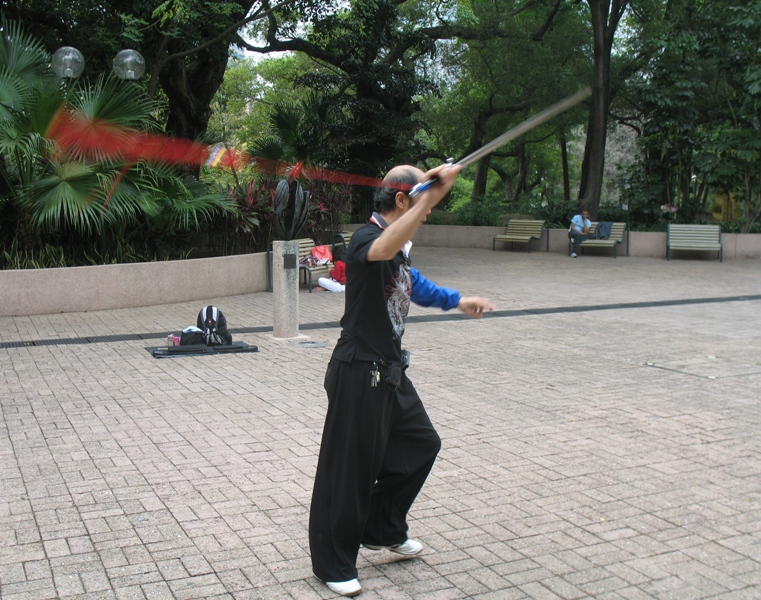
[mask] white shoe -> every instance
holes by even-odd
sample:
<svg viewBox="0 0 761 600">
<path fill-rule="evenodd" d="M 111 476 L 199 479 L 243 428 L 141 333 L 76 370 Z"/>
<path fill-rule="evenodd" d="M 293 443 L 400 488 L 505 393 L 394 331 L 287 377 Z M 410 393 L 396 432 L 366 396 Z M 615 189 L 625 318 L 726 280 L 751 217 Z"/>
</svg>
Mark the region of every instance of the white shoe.
<svg viewBox="0 0 761 600">
<path fill-rule="evenodd" d="M 398 554 L 406 556 L 414 556 L 420 554 L 424 548 L 423 544 L 416 540 L 411 539 L 407 539 L 404 543 L 393 546 L 384 546 L 364 545 L 365 548 L 375 551 L 379 551 L 385 549 Z"/>
<path fill-rule="evenodd" d="M 361 593 L 362 589 L 358 579 L 354 579 L 340 582 L 325 582 L 326 586 L 332 591 L 337 594 L 346 597 L 352 597 Z"/>
<path fill-rule="evenodd" d="M 571 253 L 570 257 L 575 258 L 577 257 L 577 254 L 575 253 Z"/>
</svg>

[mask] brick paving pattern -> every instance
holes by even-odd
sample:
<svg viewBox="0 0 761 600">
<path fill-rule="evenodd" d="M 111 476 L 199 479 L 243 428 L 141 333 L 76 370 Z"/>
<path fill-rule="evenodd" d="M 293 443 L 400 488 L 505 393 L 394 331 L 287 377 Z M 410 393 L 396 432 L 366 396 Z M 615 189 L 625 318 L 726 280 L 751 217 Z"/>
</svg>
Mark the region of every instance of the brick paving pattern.
<svg viewBox="0 0 761 600">
<path fill-rule="evenodd" d="M 594 256 L 571 259 L 555 254 L 415 247 L 412 260 L 428 277 L 446 285 L 493 298 L 499 313 L 478 322 L 414 306 L 404 340 L 413 357 L 410 373 L 442 438 L 444 448 L 410 515 L 410 534 L 427 545 L 421 558 L 403 561 L 387 552 L 360 551 L 359 567 L 364 599 L 637 599 L 761 598 L 761 263 L 754 261 L 665 260 Z M 191 325 L 204 301 L 126 310 L 0 319 L 0 597 L 4 599 L 314 599 L 335 597 L 311 574 L 307 537 L 308 507 L 326 404 L 321 377 L 339 330 L 343 296 L 300 293 L 301 324 L 322 323 L 297 340 L 276 340 L 267 332 L 234 335 L 261 348 L 258 353 L 154 360 L 144 347 L 162 344 L 167 333 Z M 208 299 L 222 308 L 232 328 L 272 327 L 271 293 Z M 155 338 L 71 344 L 73 338 L 153 333 Z"/>
</svg>

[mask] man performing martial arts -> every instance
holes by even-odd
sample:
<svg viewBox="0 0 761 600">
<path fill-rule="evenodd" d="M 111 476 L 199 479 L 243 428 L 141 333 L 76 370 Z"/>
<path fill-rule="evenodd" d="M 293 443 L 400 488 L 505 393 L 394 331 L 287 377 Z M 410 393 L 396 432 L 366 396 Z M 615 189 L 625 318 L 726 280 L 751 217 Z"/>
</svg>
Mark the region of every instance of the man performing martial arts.
<svg viewBox="0 0 761 600">
<path fill-rule="evenodd" d="M 407 537 L 407 514 L 433 466 L 441 444 L 418 395 L 405 373 L 409 358 L 401 343 L 410 302 L 449 310 L 455 307 L 476 319 L 494 308 L 488 300 L 478 297 L 461 297 L 458 291 L 437 286 L 409 265 L 410 240 L 436 205 L 451 188 L 460 166 L 443 166 L 426 173 L 412 166 L 397 166 L 388 173 L 375 195 L 375 212 L 368 223 L 353 233 L 346 258 L 347 280 L 342 331 L 324 377 L 328 405 L 312 499 L 309 526 L 311 556 L 314 574 L 338 595 L 355 596 L 361 592 L 356 565 L 360 544 L 371 550 L 387 550 L 410 558 L 422 552 L 423 544 Z M 417 195 L 410 188 L 434 177 L 439 181 Z"/>
</svg>

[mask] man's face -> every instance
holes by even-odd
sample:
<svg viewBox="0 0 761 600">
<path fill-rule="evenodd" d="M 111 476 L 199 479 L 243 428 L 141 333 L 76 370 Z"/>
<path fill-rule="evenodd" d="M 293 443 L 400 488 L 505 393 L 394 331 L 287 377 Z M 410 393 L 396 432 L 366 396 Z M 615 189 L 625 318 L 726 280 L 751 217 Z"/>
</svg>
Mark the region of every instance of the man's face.
<svg viewBox="0 0 761 600">
<path fill-rule="evenodd" d="M 587 210 L 583 210 L 585 211 L 582 211 L 582 215 L 583 219 L 587 220 L 589 216 L 589 212 Z"/>
</svg>

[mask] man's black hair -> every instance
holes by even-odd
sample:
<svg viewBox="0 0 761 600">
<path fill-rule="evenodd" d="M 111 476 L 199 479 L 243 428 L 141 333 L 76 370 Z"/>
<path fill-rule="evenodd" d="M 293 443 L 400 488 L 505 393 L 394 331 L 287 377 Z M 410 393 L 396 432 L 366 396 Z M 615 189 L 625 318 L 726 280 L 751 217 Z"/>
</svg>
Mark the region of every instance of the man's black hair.
<svg viewBox="0 0 761 600">
<path fill-rule="evenodd" d="M 377 212 L 382 213 L 388 212 L 393 210 L 395 205 L 395 197 L 398 192 L 408 193 L 412 187 L 418 183 L 418 179 L 416 173 L 411 169 L 400 169 L 398 172 L 384 180 L 383 185 L 375 190 L 374 197 L 374 207 Z M 396 186 L 393 184 L 405 184 Z"/>
</svg>

